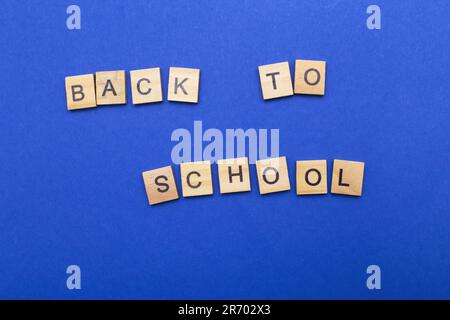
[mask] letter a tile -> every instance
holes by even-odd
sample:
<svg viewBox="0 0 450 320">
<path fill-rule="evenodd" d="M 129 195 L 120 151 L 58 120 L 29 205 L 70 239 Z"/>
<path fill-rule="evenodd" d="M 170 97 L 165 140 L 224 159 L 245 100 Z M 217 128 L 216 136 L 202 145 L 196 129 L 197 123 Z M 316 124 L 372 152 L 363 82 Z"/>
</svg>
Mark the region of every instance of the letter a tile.
<svg viewBox="0 0 450 320">
<path fill-rule="evenodd" d="M 125 75 L 125 71 L 121 70 L 119 71 L 110 71 L 96 72 L 96 80 L 97 102 L 98 105 L 107 105 L 126 104 L 126 96 Z"/>
</svg>

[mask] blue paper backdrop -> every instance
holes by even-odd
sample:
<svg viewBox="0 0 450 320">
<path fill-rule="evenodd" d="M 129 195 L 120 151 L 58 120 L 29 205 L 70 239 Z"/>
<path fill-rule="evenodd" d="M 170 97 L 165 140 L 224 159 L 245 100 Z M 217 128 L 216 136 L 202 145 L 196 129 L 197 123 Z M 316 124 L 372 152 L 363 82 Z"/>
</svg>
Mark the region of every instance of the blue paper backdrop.
<svg viewBox="0 0 450 320">
<path fill-rule="evenodd" d="M 449 59 L 450 1 L 375 1 L 382 11 L 382 30 L 366 29 L 366 8 L 372 1 L 78 1 L 3 1 L 0 11 L 1 72 L 0 163 L 0 298 L 136 298 L 163 299 L 230 298 L 241 299 L 354 298 L 450 298 L 450 278 Z M 255 170 L 251 165 L 252 192 L 243 194 L 219 195 L 216 167 L 213 167 L 214 196 L 182 199 L 152 208 L 148 204 L 140 172 L 171 164 L 171 132 L 177 128 L 192 129 L 194 120 L 202 120 L 204 128 L 279 128 L 281 154 L 287 157 L 292 187 L 295 183 L 295 159 L 327 159 L 329 172 L 333 158 L 367 162 L 362 198 L 333 195 L 297 197 L 294 191 L 260 197 Z M 161 67 L 165 97 L 169 66 L 201 68 L 200 101 L 198 105 L 164 102 L 157 105 L 109 107 L 73 112 L 67 112 L 63 77 L 108 70 Z M 263 102 L 256 66 L 289 60 L 292 73 L 295 59 L 327 60 L 326 96 L 297 96 Z M 82 269 L 82 291 L 66 289 L 66 266 L 77 263 Z M 66 28 L 66 7 L 72 3 L 81 6 L 82 30 L 71 31 Z M 382 290 L 371 291 L 366 288 L 366 268 L 375 263 L 382 269 Z M 179 185 L 179 166 L 174 166 L 175 176 Z"/>
</svg>

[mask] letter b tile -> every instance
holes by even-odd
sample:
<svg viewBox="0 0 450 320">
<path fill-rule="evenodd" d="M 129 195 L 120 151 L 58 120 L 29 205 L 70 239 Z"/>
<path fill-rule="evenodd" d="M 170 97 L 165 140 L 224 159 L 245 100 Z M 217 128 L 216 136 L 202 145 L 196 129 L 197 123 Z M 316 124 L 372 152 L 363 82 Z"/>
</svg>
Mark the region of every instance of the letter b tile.
<svg viewBox="0 0 450 320">
<path fill-rule="evenodd" d="M 97 107 L 94 76 L 93 74 L 85 74 L 87 75 L 71 76 L 65 78 L 65 82 L 67 105 L 67 110 L 73 110 L 89 108 Z"/>
</svg>

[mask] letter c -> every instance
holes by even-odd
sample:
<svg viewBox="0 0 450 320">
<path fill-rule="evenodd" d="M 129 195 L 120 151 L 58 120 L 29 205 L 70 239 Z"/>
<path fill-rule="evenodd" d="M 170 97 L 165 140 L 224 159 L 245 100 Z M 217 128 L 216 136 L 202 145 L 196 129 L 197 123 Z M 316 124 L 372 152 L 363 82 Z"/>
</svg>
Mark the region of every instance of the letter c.
<svg viewBox="0 0 450 320">
<path fill-rule="evenodd" d="M 191 188 L 195 189 L 201 186 L 202 183 L 200 181 L 195 185 L 192 184 L 190 180 L 191 175 L 197 175 L 195 176 L 199 177 L 201 176 L 199 172 L 195 171 L 193 171 L 189 173 L 186 178 L 187 182 L 187 183 Z"/>
<path fill-rule="evenodd" d="M 140 79 L 137 83 L 137 91 L 142 95 L 146 95 L 150 93 L 152 89 L 150 88 L 148 88 L 145 92 L 141 90 L 141 83 L 144 82 L 151 83 L 151 81 L 150 80 L 146 78 L 144 78 Z"/>
</svg>

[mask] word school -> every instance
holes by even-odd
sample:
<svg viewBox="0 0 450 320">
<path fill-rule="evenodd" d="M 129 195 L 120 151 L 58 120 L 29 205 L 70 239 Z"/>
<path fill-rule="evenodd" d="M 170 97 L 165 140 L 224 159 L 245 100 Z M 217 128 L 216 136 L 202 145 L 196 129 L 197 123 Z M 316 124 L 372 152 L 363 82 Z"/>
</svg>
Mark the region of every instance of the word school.
<svg viewBox="0 0 450 320">
<path fill-rule="evenodd" d="M 260 195 L 291 190 L 286 157 L 279 157 L 255 161 Z M 327 179 L 327 160 L 310 160 L 308 161 L 296 161 L 296 195 L 328 194 Z M 248 157 L 218 160 L 218 170 L 220 194 L 251 191 Z M 331 192 L 337 194 L 361 196 L 362 192 L 364 171 L 364 162 L 341 160 L 334 160 L 331 187 Z M 213 195 L 213 187 L 210 161 L 180 163 L 182 193 L 183 197 Z M 171 165 L 148 171 L 142 173 L 149 204 L 153 205 L 177 199 L 179 198 L 177 187 Z"/>
<path fill-rule="evenodd" d="M 295 60 L 295 82 L 293 88 L 288 62 L 275 63 L 258 67 L 263 99 L 266 100 L 289 96 L 296 94 L 324 95 L 325 89 L 325 61 L 301 60 Z M 67 105 L 67 110 L 74 110 L 92 108 L 102 105 L 119 105 L 127 103 L 126 86 L 126 74 L 124 70 L 105 71 L 82 75 L 65 77 L 65 82 Z M 199 95 L 200 69 L 171 67 L 169 71 L 169 78 L 167 96 L 168 100 L 189 103 L 198 103 Z M 154 103 L 163 101 L 160 67 L 130 71 L 130 76 L 133 105 L 141 104 Z"/>
</svg>

